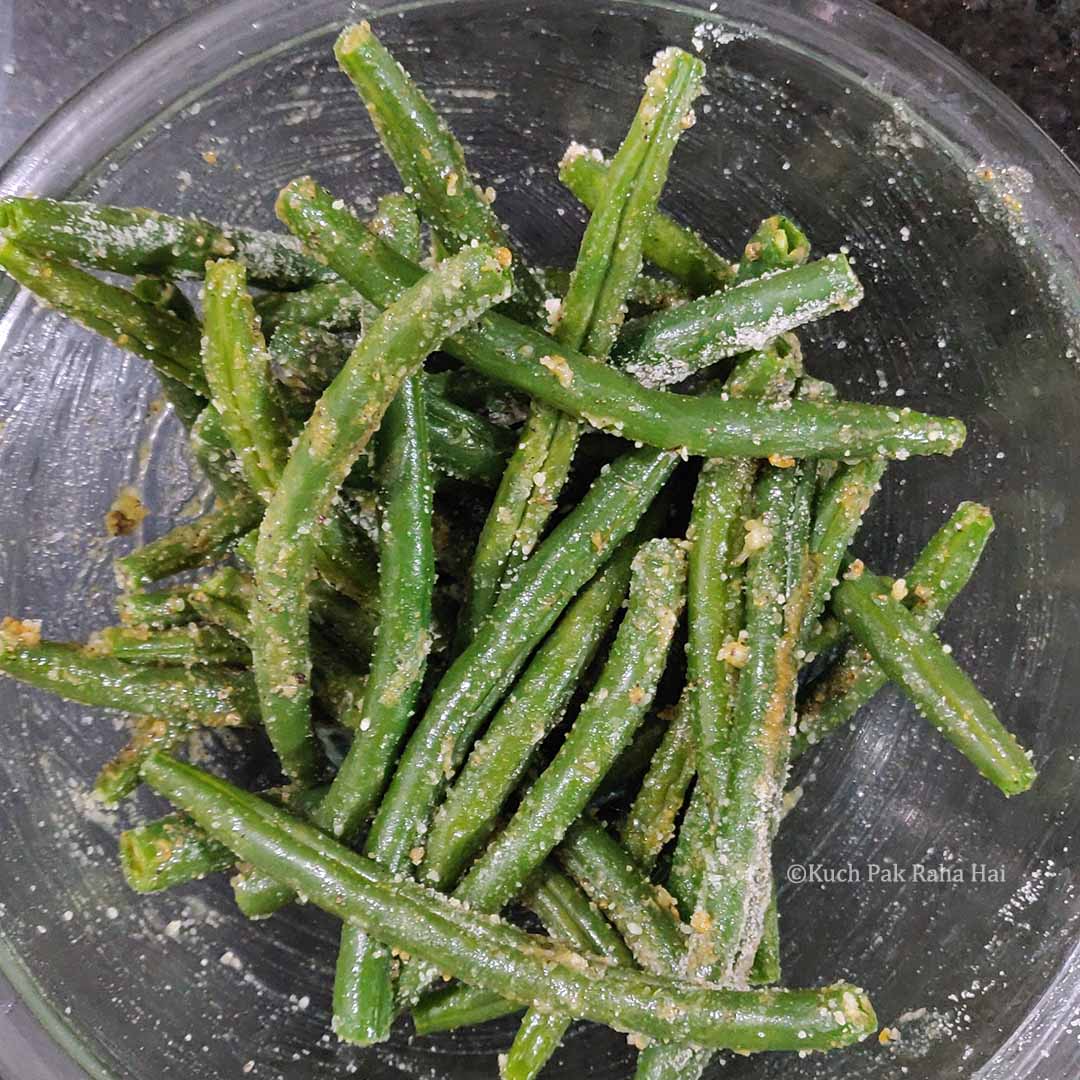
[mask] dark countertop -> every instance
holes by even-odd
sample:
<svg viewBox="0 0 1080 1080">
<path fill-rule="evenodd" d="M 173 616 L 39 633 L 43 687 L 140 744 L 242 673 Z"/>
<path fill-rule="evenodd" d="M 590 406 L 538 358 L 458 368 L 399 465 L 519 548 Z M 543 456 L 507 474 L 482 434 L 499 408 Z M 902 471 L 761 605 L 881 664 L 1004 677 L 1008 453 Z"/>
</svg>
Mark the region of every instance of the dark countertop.
<svg viewBox="0 0 1080 1080">
<path fill-rule="evenodd" d="M 877 0 L 882 6 L 914 25 L 963 58 L 1015 100 L 1079 163 L 1080 159 L 1080 0 Z M 181 17 L 207 6 L 207 0 L 115 0 L 58 4 L 37 0 L 9 0 L 0 16 L 0 161 L 6 160 L 31 131 L 61 103 L 135 45 Z"/>
</svg>

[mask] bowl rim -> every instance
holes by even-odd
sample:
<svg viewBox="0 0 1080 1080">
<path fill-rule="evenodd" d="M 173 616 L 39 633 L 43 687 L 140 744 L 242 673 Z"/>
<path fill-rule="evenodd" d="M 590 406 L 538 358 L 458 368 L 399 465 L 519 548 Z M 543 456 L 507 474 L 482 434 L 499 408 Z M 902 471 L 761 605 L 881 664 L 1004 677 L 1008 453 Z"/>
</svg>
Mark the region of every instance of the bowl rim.
<svg viewBox="0 0 1080 1080">
<path fill-rule="evenodd" d="M 1048 266 L 1075 270 L 1057 276 L 1060 305 L 1080 312 L 1080 169 L 1033 119 L 975 69 L 922 32 L 868 0 L 724 0 L 722 7 L 709 0 L 586 0 L 595 7 L 673 11 L 800 49 L 935 135 L 933 140 L 967 170 L 1020 165 L 1031 175 L 1018 230 L 1039 243 Z M 162 28 L 116 61 L 48 115 L 0 168 L 0 195 L 28 193 L 61 197 L 80 191 L 112 156 L 206 94 L 213 85 L 304 41 L 328 35 L 342 24 L 340 0 L 225 0 Z M 68 1074 L 56 1049 L 96 1080 L 115 1080 L 77 1021 L 54 1006 L 5 936 L 0 926 L 0 1047 L 15 1047 L 19 1058 L 0 1053 L 0 1069 L 18 1059 L 19 1080 L 51 1080 Z M 1065 1029 L 1080 991 L 1080 943 L 1038 1000 L 972 1080 L 1000 1080 L 1017 1075 L 1036 1076 L 1031 1067 L 1039 1061 L 1049 1070 L 1038 1075 L 1059 1077 L 1080 1071 L 1080 1050 Z M 350 7 L 349 16 L 375 18 L 455 5 L 461 0 L 368 0 Z M 226 29 L 242 21 L 254 48 L 238 51 Z M 199 56 L 182 78 L 175 56 Z M 502 0 L 540 14 L 542 5 L 526 0 Z M 156 72 L 152 101 L 148 101 L 145 70 Z M 98 120 L 107 105 L 110 111 L 109 135 Z M 8 306 L 10 287 L 0 289 L 0 313 Z M 1005 144 L 1019 160 L 1003 159 L 999 148 Z M 313 13 L 325 12 L 325 18 L 312 27 Z"/>
</svg>

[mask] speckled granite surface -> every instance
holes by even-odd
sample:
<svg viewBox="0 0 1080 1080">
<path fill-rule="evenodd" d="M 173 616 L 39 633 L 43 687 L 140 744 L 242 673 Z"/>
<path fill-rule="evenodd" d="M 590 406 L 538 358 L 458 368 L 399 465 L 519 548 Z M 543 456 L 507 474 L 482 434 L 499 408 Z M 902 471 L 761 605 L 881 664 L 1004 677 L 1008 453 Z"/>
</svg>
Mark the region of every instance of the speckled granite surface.
<svg viewBox="0 0 1080 1080">
<path fill-rule="evenodd" d="M 206 0 L 107 0 L 100 2 L 53 3 L 48 0 L 0 0 L 0 160 L 5 160 L 51 111 L 132 47 L 175 20 L 206 6 Z M 958 54 L 1016 100 L 1079 163 L 1080 159 L 1080 0 L 879 0 L 882 6 L 921 29 Z"/>
</svg>

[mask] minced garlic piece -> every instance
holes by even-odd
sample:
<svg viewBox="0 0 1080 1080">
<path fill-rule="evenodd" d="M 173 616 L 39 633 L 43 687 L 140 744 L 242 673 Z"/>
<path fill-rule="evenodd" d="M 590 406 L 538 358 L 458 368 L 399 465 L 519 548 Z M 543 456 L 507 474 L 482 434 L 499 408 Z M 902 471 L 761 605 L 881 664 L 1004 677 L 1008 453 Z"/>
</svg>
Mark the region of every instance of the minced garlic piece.
<svg viewBox="0 0 1080 1080">
<path fill-rule="evenodd" d="M 777 453 L 769 454 L 768 460 L 771 465 L 777 468 L 784 469 L 790 468 L 795 465 L 796 459 L 790 456 Z"/>
<path fill-rule="evenodd" d="M 717 655 L 718 660 L 726 663 L 735 668 L 743 668 L 749 660 L 749 648 L 740 641 L 728 639 L 720 648 Z"/>
<path fill-rule="evenodd" d="M 35 619 L 19 619 L 6 615 L 0 623 L 0 639 L 6 644 L 22 646 L 32 648 L 37 647 L 41 641 L 41 620 Z"/>
<path fill-rule="evenodd" d="M 553 374 L 563 387 L 569 388 L 573 381 L 573 373 L 565 357 L 557 354 L 541 356 L 539 363 Z"/>
<path fill-rule="evenodd" d="M 891 597 L 896 601 L 903 601 L 908 594 L 908 587 L 905 579 L 901 577 L 896 579 L 893 583 L 890 592 Z"/>
<path fill-rule="evenodd" d="M 865 569 L 865 565 L 861 559 L 854 559 L 843 575 L 846 580 L 858 580 L 862 575 Z"/>
<path fill-rule="evenodd" d="M 134 488 L 127 486 L 120 490 L 105 517 L 105 526 L 109 536 L 123 536 L 130 535 L 147 515 L 148 511 Z"/>
<path fill-rule="evenodd" d="M 747 534 L 743 548 L 739 554 L 733 561 L 735 565 L 741 565 L 754 553 L 766 547 L 772 541 L 772 532 L 762 519 L 750 518 L 743 524 Z"/>
</svg>

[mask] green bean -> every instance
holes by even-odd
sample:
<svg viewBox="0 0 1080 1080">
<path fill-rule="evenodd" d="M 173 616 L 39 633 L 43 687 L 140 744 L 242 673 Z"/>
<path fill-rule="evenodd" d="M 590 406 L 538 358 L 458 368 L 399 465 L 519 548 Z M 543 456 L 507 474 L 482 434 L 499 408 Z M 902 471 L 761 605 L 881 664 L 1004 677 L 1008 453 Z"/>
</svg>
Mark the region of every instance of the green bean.
<svg viewBox="0 0 1080 1080">
<path fill-rule="evenodd" d="M 420 846 L 431 814 L 446 784 L 460 766 L 480 726 L 507 691 L 535 647 L 579 590 L 604 564 L 637 523 L 673 471 L 676 458 L 644 449 L 626 454 L 600 475 L 578 506 L 555 527 L 498 602 L 491 618 L 443 676 L 425 713 L 406 747 L 368 839 L 368 852 L 384 864 L 400 870 L 410 866 L 409 853 Z"/>
<path fill-rule="evenodd" d="M 152 893 L 229 870 L 235 864 L 235 856 L 228 848 L 208 838 L 205 832 L 185 815 L 175 813 L 122 832 L 120 838 L 121 867 L 128 885 L 138 893 Z"/>
<path fill-rule="evenodd" d="M 444 342 L 444 350 L 481 373 L 623 437 L 657 447 L 679 449 L 706 456 L 769 456 L 853 458 L 954 452 L 963 443 L 965 428 L 958 420 L 928 416 L 904 409 L 851 403 L 833 404 L 798 401 L 781 410 L 755 402 L 679 395 L 648 389 L 610 365 L 599 364 L 495 312 L 489 312 L 473 327 Z M 277 200 L 278 215 L 343 278 L 378 305 L 389 303 L 422 272 L 396 255 L 346 210 L 333 207 L 333 198 L 307 178 L 289 183 Z M 539 360 L 557 354 L 567 361 L 558 378 Z M 747 290 L 777 280 L 779 276 L 741 287 Z M 785 273 L 801 273 L 806 267 Z"/>
<path fill-rule="evenodd" d="M 250 282 L 265 288 L 296 288 L 331 277 L 325 267 L 305 256 L 288 236 L 229 226 L 216 226 L 200 219 L 179 217 L 141 208 L 126 208 L 39 198 L 10 197 L 0 200 L 0 234 L 26 248 L 50 257 L 127 275 L 152 275 L 170 278 L 202 277 L 207 259 L 230 257 L 246 265 Z"/>
<path fill-rule="evenodd" d="M 188 719 L 172 717 L 167 719 L 136 715 L 132 723 L 132 735 L 126 745 L 98 771 L 93 784 L 93 792 L 97 799 L 108 806 L 115 806 L 134 792 L 140 784 L 142 765 L 149 754 L 157 750 L 171 752 L 179 748 L 194 730 L 194 726 Z"/>
<path fill-rule="evenodd" d="M 780 982 L 781 976 L 780 955 L 779 918 L 775 883 L 774 881 L 771 896 L 765 915 L 765 921 L 762 936 L 755 955 L 753 964 L 748 975 L 748 983 L 755 986 L 770 985 Z"/>
<path fill-rule="evenodd" d="M 263 515 L 263 506 L 257 499 L 246 495 L 217 508 L 191 522 L 182 523 L 155 540 L 138 548 L 115 562 L 117 577 L 124 589 L 137 589 L 166 577 L 213 562 L 225 557 L 231 544 L 240 536 L 257 526 Z"/>
<path fill-rule="evenodd" d="M 129 592 L 119 595 L 116 604 L 116 609 L 122 623 L 129 626 L 143 626 L 153 629 L 164 629 L 188 623 L 197 616 L 190 602 L 191 586 L 179 586 L 170 589 L 151 592 Z"/>
<path fill-rule="evenodd" d="M 317 830 L 239 789 L 159 753 L 144 765 L 145 780 L 241 858 L 276 876 L 329 912 L 361 926 L 377 938 L 467 982 L 499 992 L 510 999 L 541 1005 L 662 1040 L 692 1041 L 708 1047 L 754 1050 L 785 1049 L 824 1049 L 851 1043 L 872 1031 L 877 1021 L 865 993 L 843 982 L 820 990 L 727 991 L 638 973 L 533 937 L 497 919 L 481 919 L 444 897 L 351 852 Z"/>
<path fill-rule="evenodd" d="M 483 1023 L 522 1011 L 523 1004 L 510 1002 L 497 993 L 475 988 L 462 983 L 457 983 L 428 993 L 411 1012 L 415 1033 L 422 1036 Z"/>
<path fill-rule="evenodd" d="M 161 277 L 149 276 L 136 276 L 132 282 L 131 291 L 137 298 L 153 305 L 163 311 L 170 312 L 177 317 L 198 325 L 199 319 L 196 311 L 190 300 L 174 282 Z"/>
<path fill-rule="evenodd" d="M 773 215 L 762 222 L 746 245 L 735 276 L 735 284 L 741 284 L 766 274 L 804 264 L 809 257 L 810 245 L 806 235 L 789 219 L 780 215 Z"/>
<path fill-rule="evenodd" d="M 688 588 L 687 701 L 692 726 L 697 774 L 714 822 L 722 821 L 728 801 L 729 754 L 734 703 L 737 697 L 737 653 L 744 648 L 738 638 L 743 627 L 743 565 L 753 537 L 745 512 L 758 464 L 752 458 L 714 459 L 704 461 L 693 496 L 690 526 L 691 549 Z M 802 371 L 801 353 L 795 341 L 785 336 L 760 352 L 751 354 L 738 364 L 724 387 L 728 396 L 764 399 L 774 404 L 788 400 Z M 660 838 L 645 822 L 636 829 L 645 847 L 653 848 Z M 678 808 L 670 807 L 661 817 L 661 821 L 674 816 Z M 794 525 L 794 518 L 789 514 L 783 524 Z M 786 576 L 779 589 L 789 592 Z"/>
<path fill-rule="evenodd" d="M 452 894 L 473 910 L 497 912 L 515 896 L 524 882 L 556 846 L 587 805 L 609 767 L 629 741 L 644 716 L 666 664 L 669 648 L 684 600 L 686 556 L 681 544 L 668 540 L 648 540 L 634 556 L 627 611 L 603 669 L 553 761 L 523 795 L 516 813 L 472 866 Z M 409 982 L 404 970 L 398 985 L 402 1000 L 414 1000 L 424 976 L 420 972 Z"/>
<path fill-rule="evenodd" d="M 558 940 L 566 941 L 579 951 L 596 953 L 613 963 L 629 964 L 634 960 L 622 939 L 597 908 L 572 882 L 549 862 L 543 865 L 534 877 L 524 901 L 538 916 L 550 935 Z M 572 1020 L 567 1016 L 532 1008 L 527 1011 L 508 1054 L 500 1060 L 500 1074 L 503 1080 L 532 1080 L 557 1049 Z"/>
<path fill-rule="evenodd" d="M 335 836 L 353 837 L 381 797 L 414 710 L 432 640 L 432 597 L 435 575 L 432 510 L 434 484 L 421 373 L 409 376 L 387 408 L 375 441 L 380 510 L 379 557 L 380 622 L 357 733 L 325 800 L 319 807 L 319 817 Z M 393 987 L 390 952 L 359 929 L 346 925 L 342 930 L 334 988 L 333 1030 L 342 1039 L 362 1046 L 387 1040 L 393 1020 Z M 403 195 L 382 198 L 373 225 L 397 250 L 415 259 L 421 256 L 420 222 Z"/>
<path fill-rule="evenodd" d="M 0 673 L 86 706 L 111 708 L 141 715 L 185 719 L 201 723 L 227 725 L 251 723 L 259 717 L 250 674 L 218 666 L 202 666 L 194 668 L 135 665 L 107 656 L 97 655 L 77 644 L 41 640 L 35 623 L 8 617 L 0 628 Z"/>
<path fill-rule="evenodd" d="M 930 632 L 939 624 L 949 606 L 970 579 L 994 528 L 993 518 L 987 507 L 966 501 L 960 505 L 945 525 L 934 535 L 906 576 L 907 600 L 921 626 Z M 806 689 L 799 703 L 798 726 L 793 745 L 793 755 L 799 755 L 846 722 L 888 682 L 888 677 L 864 649 L 850 644 L 824 676 Z"/>
<path fill-rule="evenodd" d="M 443 890 L 456 882 L 463 868 L 493 832 L 501 805 L 519 783 L 538 745 L 560 719 L 580 679 L 624 601 L 630 580 L 630 566 L 640 541 L 626 540 L 615 556 L 573 603 L 537 652 L 474 748 L 458 779 L 434 817 L 425 846 L 425 855 L 420 873 L 422 879 Z"/>
<path fill-rule="evenodd" d="M 750 349 L 760 349 L 777 336 L 836 311 L 853 309 L 863 297 L 863 290 L 845 256 L 839 254 L 749 281 L 737 287 L 710 295 L 636 323 L 624 335 L 612 361 L 646 385 L 654 388 L 681 382 L 692 374 L 722 359 Z"/>
<path fill-rule="evenodd" d="M 800 642 L 805 649 L 836 580 L 843 560 L 873 496 L 877 490 L 886 465 L 882 459 L 868 459 L 860 462 L 842 466 L 823 489 L 818 499 L 810 546 L 810 571 L 806 586 L 807 593 L 803 624 L 800 634 Z"/>
<path fill-rule="evenodd" d="M 219 499 L 226 504 L 238 498 L 250 498 L 250 494 L 217 409 L 207 403 L 201 410 L 189 430 L 189 446 L 197 464 L 209 480 Z"/>
<path fill-rule="evenodd" d="M 910 696 L 922 715 L 972 763 L 983 777 L 993 782 L 1007 797 L 1029 789 L 1037 776 L 1029 756 L 1003 726 L 991 706 L 932 632 L 920 626 L 914 615 L 892 594 L 889 582 L 867 572 L 848 571 L 835 591 L 832 605 L 858 642 L 869 651 L 880 668 Z"/>
<path fill-rule="evenodd" d="M 268 335 L 272 346 L 274 337 L 283 327 L 300 325 L 329 332 L 360 331 L 377 316 L 378 310 L 348 284 L 340 280 L 312 285 L 300 291 L 272 293 L 264 293 L 255 298 L 254 303 L 264 334 Z"/>
<path fill-rule="evenodd" d="M 608 357 L 625 314 L 626 299 L 642 265 L 642 238 L 666 180 L 670 158 L 701 86 L 703 63 L 680 50 L 671 47 L 657 54 L 634 120 L 612 163 L 605 191 L 585 230 L 567 293 L 558 308 L 553 334 L 556 343 L 597 359 Z M 579 420 L 534 405 L 526 431 L 507 467 L 475 550 L 465 622 L 466 631 L 474 633 L 498 594 L 538 540 L 565 484 L 578 442 Z M 557 353 L 543 361 L 556 378 L 565 378 Z"/>
<path fill-rule="evenodd" d="M 631 566 L 631 585 L 627 611 L 600 676 L 551 764 L 527 790 L 515 814 L 462 879 L 454 895 L 482 910 L 499 910 L 559 840 L 582 809 L 643 718 L 663 670 L 683 599 L 686 554 L 672 541 L 646 541 L 634 555 Z"/>
<path fill-rule="evenodd" d="M 106 283 L 73 266 L 28 252 L 8 240 L 0 243 L 0 266 L 17 281 L 53 308 L 149 362 L 159 374 L 205 397 L 206 389 L 199 359 L 199 329 L 197 325 L 139 299 L 128 290 Z M 6 204 L 0 204 L 1 215 Z"/>
<path fill-rule="evenodd" d="M 795 574 L 800 584 L 789 590 L 789 552 L 793 531 L 792 514 L 798 499 L 802 468 L 766 467 L 755 486 L 753 522 L 748 523 L 748 547 L 753 546 L 746 578 L 746 661 L 741 670 L 723 756 L 723 802 L 713 807 L 708 789 L 706 793 L 715 840 L 707 849 L 699 908 L 692 921 L 690 970 L 704 971 L 719 982 L 746 978 L 757 950 L 771 886 L 770 848 L 776 828 L 789 757 L 791 720 L 798 663 L 795 655 L 806 604 L 805 567 Z M 699 753 L 699 770 L 705 761 Z"/>
<path fill-rule="evenodd" d="M 650 871 L 664 846 L 674 837 L 677 817 L 683 805 L 686 792 L 695 774 L 695 748 L 693 714 L 685 696 L 674 710 L 663 738 L 622 825 L 621 840 L 628 853 L 642 867 Z"/>
<path fill-rule="evenodd" d="M 228 259 L 209 264 L 204 291 L 205 333 L 203 340 L 203 366 L 214 395 L 214 404 L 250 488 L 265 502 L 269 501 L 280 482 L 289 451 L 290 426 L 271 373 L 271 359 L 259 329 L 241 265 Z M 371 584 L 375 576 L 374 560 L 364 541 L 340 510 L 320 522 L 316 567 L 325 579 L 370 610 L 375 608 Z"/>
<path fill-rule="evenodd" d="M 711 293 L 732 283 L 736 269 L 707 245 L 697 232 L 677 223 L 658 210 L 652 216 L 645 234 L 643 248 L 645 256 L 654 264 L 690 286 L 698 293 Z M 609 167 L 600 151 L 574 143 L 569 147 L 559 166 L 559 179 L 591 211 L 603 199 Z"/>
<path fill-rule="evenodd" d="M 633 740 L 622 752 L 611 767 L 597 791 L 592 804 L 597 809 L 610 803 L 628 799 L 640 787 L 653 759 L 660 747 L 668 728 L 666 708 L 646 718 L 635 734 Z"/>
<path fill-rule="evenodd" d="M 685 959 L 686 938 L 672 898 L 664 891 L 658 890 L 618 842 L 601 824 L 585 815 L 570 828 L 556 853 L 559 862 L 572 880 L 578 883 L 593 902 L 598 905 L 617 929 L 641 967 L 656 974 L 672 973 L 679 970 Z"/>
<path fill-rule="evenodd" d="M 692 298 L 692 293 L 684 284 L 669 277 L 652 276 L 645 273 L 639 273 L 632 283 L 627 294 L 627 304 L 631 309 L 636 308 L 644 312 L 650 312 L 665 309 L 683 303 Z M 565 296 L 569 288 L 572 271 L 564 268 L 544 267 L 536 270 L 546 289 L 551 295 L 560 297 Z M 647 229 L 645 240 L 647 245 L 648 235 Z"/>
<path fill-rule="evenodd" d="M 129 886 L 139 893 L 158 892 L 217 873 L 226 872 L 236 864 L 236 858 L 232 851 L 212 838 L 186 814 L 175 812 L 121 832 L 119 843 L 121 869 Z M 275 788 L 259 793 L 259 797 L 287 807 L 305 817 L 314 802 L 325 793 L 325 786 L 308 789 Z"/>
<path fill-rule="evenodd" d="M 256 598 L 252 612 L 254 665 L 264 725 L 288 775 L 308 778 L 316 767 L 310 720 L 308 579 L 315 555 L 314 526 L 326 515 L 342 481 L 381 421 L 383 414 L 402 382 L 449 333 L 504 297 L 509 283 L 507 251 L 477 246 L 444 263 L 379 317 L 353 352 L 344 368 L 321 398 L 295 445 L 261 524 L 256 557 Z"/>
<path fill-rule="evenodd" d="M 405 191 L 412 197 L 422 218 L 429 223 L 448 254 L 452 255 L 474 242 L 509 246 L 506 230 L 491 207 L 495 192 L 485 193 L 470 175 L 461 145 L 402 66 L 379 41 L 366 20 L 343 29 L 334 46 L 335 56 L 365 103 L 376 132 L 401 177 Z M 539 317 L 545 297 L 539 283 L 515 251 L 516 289 L 521 302 L 531 318 Z"/>
<path fill-rule="evenodd" d="M 86 647 L 89 654 L 140 664 L 192 666 L 197 665 L 224 665 L 245 666 L 250 663 L 250 652 L 245 645 L 231 634 L 216 626 L 206 626 L 192 622 L 187 625 L 152 631 L 140 627 L 120 626 L 104 628 L 91 635 Z"/>
<path fill-rule="evenodd" d="M 271 375 L 271 358 L 262 336 L 247 288 L 244 268 L 235 261 L 224 259 L 207 264 L 203 295 L 205 331 L 202 343 L 202 364 L 216 410 L 249 486 L 263 502 L 268 502 L 275 491 L 288 456 L 287 422 L 282 402 Z"/>
<path fill-rule="evenodd" d="M 435 391 L 426 376 L 423 380 L 425 408 L 430 435 L 433 465 L 441 472 L 456 479 L 491 487 L 498 485 L 513 443 L 513 435 L 472 412 L 453 403 Z"/>
<path fill-rule="evenodd" d="M 449 400 L 438 390 L 430 377 L 423 375 L 424 399 L 433 465 L 441 472 L 457 479 L 488 486 L 497 485 L 514 440 L 512 434 Z M 270 348 L 279 376 L 296 394 L 285 402 L 295 420 L 305 421 L 310 412 L 309 401 L 313 402 L 344 364 L 350 350 L 345 340 L 325 332 L 295 324 L 283 324 L 271 339 Z M 349 487 L 369 487 L 368 462 L 361 457 L 349 475 Z"/>
<path fill-rule="evenodd" d="M 351 350 L 349 340 L 345 337 L 299 323 L 285 322 L 278 325 L 268 343 L 268 347 L 276 378 L 292 393 L 283 395 L 283 403 L 291 419 L 302 422 L 306 420 L 315 401 L 343 367 Z"/>
</svg>

